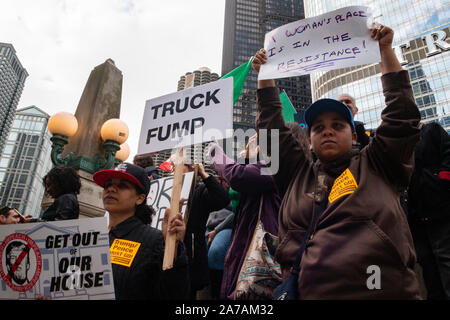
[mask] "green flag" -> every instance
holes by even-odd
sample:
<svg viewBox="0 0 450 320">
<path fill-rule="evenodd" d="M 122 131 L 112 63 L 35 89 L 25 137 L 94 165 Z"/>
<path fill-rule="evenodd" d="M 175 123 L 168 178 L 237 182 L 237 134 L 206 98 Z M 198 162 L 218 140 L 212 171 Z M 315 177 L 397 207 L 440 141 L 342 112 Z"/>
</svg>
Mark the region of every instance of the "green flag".
<svg viewBox="0 0 450 320">
<path fill-rule="evenodd" d="M 295 122 L 294 114 L 296 114 L 296 113 L 295 109 L 287 95 L 284 90 L 280 94 L 280 100 L 283 106 L 282 112 L 285 122 Z"/>
<path fill-rule="evenodd" d="M 249 61 L 234 69 L 227 74 L 221 77 L 221 79 L 224 79 L 229 77 L 233 77 L 233 105 L 236 103 L 240 96 L 242 92 L 244 84 L 252 64 L 253 57 L 251 57 Z"/>
</svg>

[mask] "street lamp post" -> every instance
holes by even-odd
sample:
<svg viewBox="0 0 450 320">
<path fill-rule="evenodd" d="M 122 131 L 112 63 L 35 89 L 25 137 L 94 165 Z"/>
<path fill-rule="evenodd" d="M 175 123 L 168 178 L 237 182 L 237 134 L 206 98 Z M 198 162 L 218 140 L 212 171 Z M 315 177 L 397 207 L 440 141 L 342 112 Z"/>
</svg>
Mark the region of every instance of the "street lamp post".
<svg viewBox="0 0 450 320">
<path fill-rule="evenodd" d="M 115 159 L 115 166 L 119 165 L 122 162 L 126 161 L 128 158 L 130 153 L 130 149 L 127 143 L 124 143 L 120 145 L 120 149 L 116 152 Z"/>
<path fill-rule="evenodd" d="M 123 161 L 129 156 L 129 147 L 127 156 L 125 152 L 120 153 L 121 158 L 117 159 L 116 154 L 121 148 L 121 144 L 125 143 L 129 133 L 127 125 L 119 119 L 109 119 L 102 125 L 100 133 L 103 143 L 103 147 L 105 151 L 104 156 L 96 155 L 92 158 L 84 155 L 78 155 L 72 152 L 62 157 L 64 147 L 68 142 L 70 137 L 74 135 L 78 128 L 78 123 L 75 117 L 69 113 L 65 112 L 61 112 L 53 115 L 49 120 L 48 126 L 49 130 L 53 135 L 51 138 L 52 144 L 51 159 L 54 165 L 59 166 L 66 166 L 85 171 L 92 174 L 100 170 L 113 168 L 114 165 Z"/>
</svg>

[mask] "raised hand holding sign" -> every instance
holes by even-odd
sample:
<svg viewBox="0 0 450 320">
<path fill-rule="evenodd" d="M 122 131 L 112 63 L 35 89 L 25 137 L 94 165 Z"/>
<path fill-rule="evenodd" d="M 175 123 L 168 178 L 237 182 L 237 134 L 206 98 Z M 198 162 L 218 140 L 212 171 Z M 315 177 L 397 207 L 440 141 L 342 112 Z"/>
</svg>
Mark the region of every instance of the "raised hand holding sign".
<svg viewBox="0 0 450 320">
<path fill-rule="evenodd" d="M 370 37 L 370 31 L 368 25 L 369 12 L 367 7 L 359 6 L 350 6 L 310 18 L 287 24 L 273 30 L 266 34 L 264 46 L 267 56 L 267 62 L 261 65 L 258 80 L 273 79 L 303 75 L 316 71 L 325 71 L 352 66 L 378 62 L 381 60 L 378 42 Z"/>
</svg>

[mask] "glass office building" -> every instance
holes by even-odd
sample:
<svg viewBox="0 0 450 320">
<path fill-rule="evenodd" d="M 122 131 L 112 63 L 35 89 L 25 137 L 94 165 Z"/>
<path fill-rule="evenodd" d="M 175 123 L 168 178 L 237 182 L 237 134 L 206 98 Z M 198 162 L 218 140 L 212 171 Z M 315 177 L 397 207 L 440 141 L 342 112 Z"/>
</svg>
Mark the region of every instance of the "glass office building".
<svg viewBox="0 0 450 320">
<path fill-rule="evenodd" d="M 266 33 L 282 25 L 299 20 L 304 19 L 303 1 L 297 0 L 226 0 L 222 65 L 222 75 L 247 62 L 263 46 Z M 251 69 L 243 89 L 241 97 L 234 106 L 233 113 L 233 126 L 235 130 L 240 128 L 244 130 L 255 128 L 257 76 L 253 69 Z M 311 104 L 311 93 L 309 75 L 298 77 L 288 78 L 277 80 L 278 87 L 286 92 L 294 106 L 298 109 L 303 109 Z"/>
<path fill-rule="evenodd" d="M 0 160 L 0 205 L 18 208 L 21 213 L 25 215 L 32 215 L 37 218 L 41 211 L 41 202 L 44 193 L 43 178 L 45 175 L 53 166 L 50 158 L 51 148 L 50 133 L 47 126 L 49 115 L 40 109 L 34 106 L 29 107 L 17 110 L 8 138 L 6 141 L 3 154 Z"/>
<path fill-rule="evenodd" d="M 409 71 L 416 102 L 419 108 L 424 122 L 437 121 L 450 133 L 450 0 L 361 0 L 357 4 L 370 7 L 372 14 L 376 21 L 392 28 L 395 32 L 394 41 L 395 51 L 404 68 Z M 347 93 L 355 98 L 359 111 L 355 119 L 365 123 L 366 128 L 376 128 L 381 122 L 381 112 L 385 105 L 381 85 L 379 64 L 373 64 L 341 69 L 325 72 L 316 72 L 311 75 L 311 86 L 314 100 L 321 98 L 335 98 L 341 93 Z M 307 0 L 305 4 L 305 17 L 311 17 L 351 5 L 355 5 L 354 1 L 346 0 Z"/>
</svg>

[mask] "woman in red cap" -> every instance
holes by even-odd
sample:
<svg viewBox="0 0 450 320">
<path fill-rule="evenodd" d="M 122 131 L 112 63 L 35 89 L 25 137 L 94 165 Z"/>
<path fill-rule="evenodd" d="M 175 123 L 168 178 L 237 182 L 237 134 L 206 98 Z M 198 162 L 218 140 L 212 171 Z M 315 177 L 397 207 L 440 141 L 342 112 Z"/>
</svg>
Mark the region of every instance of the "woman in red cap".
<svg viewBox="0 0 450 320">
<path fill-rule="evenodd" d="M 93 178 L 95 182 L 103 188 L 102 198 L 104 207 L 109 213 L 109 236 L 111 251 L 122 251 L 127 253 L 126 258 L 111 255 L 112 266 L 116 298 L 120 300 L 163 299 L 187 299 L 189 295 L 189 282 L 187 258 L 182 240 L 186 229 L 181 214 L 177 215 L 169 221 L 170 209 L 166 209 L 161 231 L 150 226 L 153 209 L 145 203 L 150 189 L 150 182 L 143 168 L 127 163 L 123 163 L 113 170 L 103 170 L 94 174 Z M 177 254 L 173 268 L 165 271 L 162 270 L 162 265 L 164 253 L 164 239 L 167 232 L 176 233 L 177 245 Z"/>
</svg>

